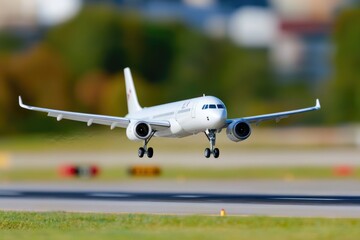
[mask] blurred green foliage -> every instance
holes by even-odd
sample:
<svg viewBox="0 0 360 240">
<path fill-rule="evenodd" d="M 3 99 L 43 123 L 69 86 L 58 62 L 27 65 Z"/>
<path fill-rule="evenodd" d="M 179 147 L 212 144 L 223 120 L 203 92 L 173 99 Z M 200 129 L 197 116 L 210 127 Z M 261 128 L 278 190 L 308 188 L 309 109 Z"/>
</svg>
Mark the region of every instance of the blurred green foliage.
<svg viewBox="0 0 360 240">
<path fill-rule="evenodd" d="M 336 67 L 334 80 L 331 87 L 332 99 L 331 103 L 333 107 L 331 117 L 331 122 L 337 122 L 352 121 L 350 122 L 360 121 L 360 27 L 360 8 L 350 9 L 339 16 L 334 29 L 334 40 L 336 48 L 335 51 L 335 65 Z"/>
<path fill-rule="evenodd" d="M 23 43 L 22 40 L 14 35 L 2 33 L 0 31 L 0 54 L 4 55 L 2 54 L 10 53 L 20 48 Z"/>
<path fill-rule="evenodd" d="M 140 102 L 147 106 L 198 96 L 205 94 L 218 96 L 226 103 L 230 117 L 267 113 L 311 105 L 320 92 L 327 101 L 326 111 L 304 115 L 301 119 L 293 118 L 289 121 L 313 123 L 336 123 L 350 121 L 358 121 L 360 117 L 360 88 L 359 84 L 360 40 L 360 12 L 354 10 L 342 14 L 337 22 L 335 32 L 336 53 L 335 58 L 336 74 L 333 82 L 324 81 L 320 87 L 302 80 L 285 83 L 277 80 L 272 70 L 267 49 L 244 49 L 234 45 L 225 39 L 212 39 L 177 22 L 160 22 L 152 21 L 135 13 L 123 11 L 104 6 L 91 6 L 86 8 L 72 20 L 47 31 L 42 39 L 32 46 L 25 48 L 21 41 L 10 33 L 0 33 L 0 134 L 37 131 L 66 131 L 79 127 L 81 123 L 63 122 L 61 127 L 52 119 L 46 118 L 43 114 L 26 111 L 18 107 L 17 96 L 22 95 L 25 102 L 30 104 L 44 107 L 111 115 L 125 115 L 127 111 L 122 69 L 129 66 L 132 70 Z"/>
</svg>

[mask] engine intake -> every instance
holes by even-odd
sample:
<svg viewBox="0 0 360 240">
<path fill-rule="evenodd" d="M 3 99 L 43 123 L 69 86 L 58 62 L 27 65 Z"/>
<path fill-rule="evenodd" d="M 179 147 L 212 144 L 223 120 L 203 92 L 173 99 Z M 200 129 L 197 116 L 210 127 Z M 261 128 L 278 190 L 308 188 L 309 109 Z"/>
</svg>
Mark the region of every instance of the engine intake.
<svg viewBox="0 0 360 240">
<path fill-rule="evenodd" d="M 138 122 L 133 122 L 129 124 L 126 131 L 127 137 L 131 140 L 144 140 L 149 138 L 151 134 L 152 130 L 151 126 L 148 123 L 140 121 Z"/>
<path fill-rule="evenodd" d="M 228 138 L 233 141 L 237 142 L 245 140 L 251 135 L 251 129 L 250 125 L 246 122 L 242 121 L 238 121 L 236 122 L 234 121 L 228 126 L 226 131 L 227 135 Z"/>
</svg>

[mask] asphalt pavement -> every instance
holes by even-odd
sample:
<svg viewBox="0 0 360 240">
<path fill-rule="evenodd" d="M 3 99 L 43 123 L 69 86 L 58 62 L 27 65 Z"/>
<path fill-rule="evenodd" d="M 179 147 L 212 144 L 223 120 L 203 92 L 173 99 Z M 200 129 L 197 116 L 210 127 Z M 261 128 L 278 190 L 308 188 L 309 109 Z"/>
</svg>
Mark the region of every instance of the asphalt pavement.
<svg viewBox="0 0 360 240">
<path fill-rule="evenodd" d="M 299 217 L 360 217 L 360 188 L 359 181 L 264 181 L 249 180 L 243 181 L 188 181 L 184 182 L 178 181 L 141 180 L 115 183 L 42 183 L 9 183 L 0 185 L 0 210 L 92 212 L 115 213 L 136 213 L 194 215 L 198 214 L 211 215 L 218 215 L 223 208 L 229 215 L 253 215 Z"/>
</svg>

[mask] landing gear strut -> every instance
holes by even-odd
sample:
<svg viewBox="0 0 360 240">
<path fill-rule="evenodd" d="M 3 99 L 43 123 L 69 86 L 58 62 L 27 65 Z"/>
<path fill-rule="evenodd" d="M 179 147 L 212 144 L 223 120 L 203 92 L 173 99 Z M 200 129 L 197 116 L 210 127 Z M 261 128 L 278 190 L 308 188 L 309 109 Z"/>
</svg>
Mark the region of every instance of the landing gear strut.
<svg viewBox="0 0 360 240">
<path fill-rule="evenodd" d="M 218 148 L 215 148 L 216 138 L 216 129 L 210 129 L 204 132 L 208 139 L 210 144 L 210 148 L 206 148 L 204 152 L 204 156 L 207 158 L 209 158 L 212 153 L 214 157 L 214 158 L 218 158 L 220 154 L 220 152 Z"/>
<path fill-rule="evenodd" d="M 149 147 L 148 149 L 147 145 L 153 136 L 154 136 L 155 132 L 156 131 L 153 131 L 150 136 L 146 139 L 144 141 L 144 146 L 139 148 L 138 152 L 138 156 L 141 158 L 143 158 L 143 157 L 146 153 L 148 158 L 152 158 L 153 156 L 154 151 L 152 147 Z"/>
</svg>

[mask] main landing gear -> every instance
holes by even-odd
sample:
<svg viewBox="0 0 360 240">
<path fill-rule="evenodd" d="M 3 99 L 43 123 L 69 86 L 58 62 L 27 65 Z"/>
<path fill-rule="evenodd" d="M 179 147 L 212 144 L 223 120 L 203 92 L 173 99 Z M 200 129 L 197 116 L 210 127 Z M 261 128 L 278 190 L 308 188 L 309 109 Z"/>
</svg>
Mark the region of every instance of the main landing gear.
<svg viewBox="0 0 360 240">
<path fill-rule="evenodd" d="M 153 136 L 154 136 L 155 132 L 156 131 L 153 131 L 150 136 L 146 139 L 144 141 L 144 146 L 139 148 L 138 152 L 138 156 L 141 158 L 143 158 L 143 157 L 146 153 L 148 158 L 152 158 L 153 156 L 154 151 L 152 147 L 149 147 L 148 149 L 147 145 Z"/>
<path fill-rule="evenodd" d="M 220 150 L 217 148 L 215 148 L 216 138 L 216 129 L 210 129 L 204 132 L 208 139 L 210 144 L 210 148 L 206 148 L 204 152 L 204 156 L 207 158 L 209 158 L 212 153 L 214 157 L 214 158 L 218 158 L 220 154 Z"/>
</svg>

